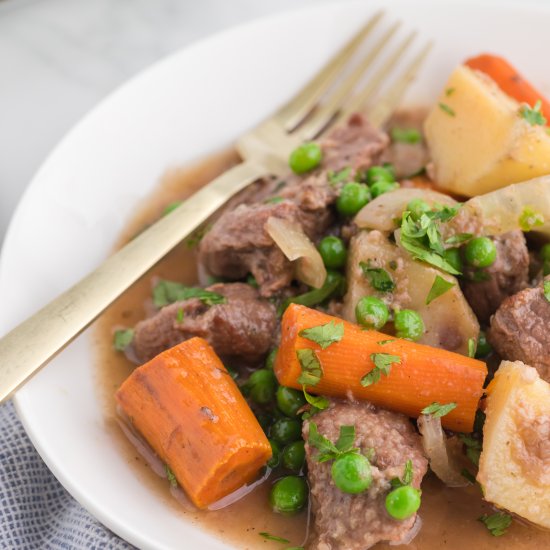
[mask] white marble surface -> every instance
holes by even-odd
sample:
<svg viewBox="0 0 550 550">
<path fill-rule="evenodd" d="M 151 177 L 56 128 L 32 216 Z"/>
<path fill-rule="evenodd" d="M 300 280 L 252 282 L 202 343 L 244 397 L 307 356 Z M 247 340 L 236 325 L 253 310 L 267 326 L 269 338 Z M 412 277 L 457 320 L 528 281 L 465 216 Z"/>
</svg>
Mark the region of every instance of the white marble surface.
<svg viewBox="0 0 550 550">
<path fill-rule="evenodd" d="M 17 203 L 27 184 L 48 153 L 62 137 L 90 108 L 121 83 L 156 60 L 195 40 L 222 29 L 260 16 L 319 3 L 320 0 L 0 0 L 0 244 Z"/>
</svg>

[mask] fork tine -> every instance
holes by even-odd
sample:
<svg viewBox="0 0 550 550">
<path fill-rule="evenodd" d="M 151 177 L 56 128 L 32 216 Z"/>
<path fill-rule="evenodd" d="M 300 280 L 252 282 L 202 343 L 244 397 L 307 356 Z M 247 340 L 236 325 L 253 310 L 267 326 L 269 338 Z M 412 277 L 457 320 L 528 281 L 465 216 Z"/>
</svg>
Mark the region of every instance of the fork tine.
<svg viewBox="0 0 550 550">
<path fill-rule="evenodd" d="M 411 62 L 398 79 L 384 95 L 383 99 L 380 99 L 370 113 L 367 114 L 369 121 L 374 125 L 381 128 L 388 120 L 391 116 L 409 85 L 414 79 L 433 45 L 430 41 Z"/>
<path fill-rule="evenodd" d="M 403 41 L 384 64 L 375 74 L 358 94 L 355 95 L 347 104 L 345 109 L 341 111 L 338 115 L 325 130 L 324 133 L 329 129 L 347 119 L 354 113 L 362 111 L 367 102 L 383 83 L 388 75 L 398 62 L 416 36 L 416 32 L 411 32 L 407 38 Z"/>
<path fill-rule="evenodd" d="M 311 140 L 322 131 L 322 130 L 342 107 L 346 99 L 358 83 L 365 72 L 377 58 L 383 49 L 400 26 L 398 21 L 385 33 L 354 70 L 323 104 L 314 112 L 298 130 L 298 134 L 303 141 Z"/>
<path fill-rule="evenodd" d="M 301 91 L 278 111 L 275 116 L 287 131 L 292 131 L 305 117 L 313 108 L 319 99 L 330 86 L 333 82 L 335 77 L 342 68 L 346 66 L 349 60 L 354 54 L 363 41 L 374 28 L 384 14 L 384 11 L 379 11 L 362 27 L 350 41 L 346 43 L 332 59 L 325 65 L 323 69 L 314 76 L 312 80 L 307 83 Z"/>
</svg>

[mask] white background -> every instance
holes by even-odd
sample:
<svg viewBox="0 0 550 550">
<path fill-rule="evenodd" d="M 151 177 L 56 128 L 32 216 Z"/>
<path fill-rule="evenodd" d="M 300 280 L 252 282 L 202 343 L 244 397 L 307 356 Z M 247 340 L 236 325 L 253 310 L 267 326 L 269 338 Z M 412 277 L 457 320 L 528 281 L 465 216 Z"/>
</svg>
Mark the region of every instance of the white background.
<svg viewBox="0 0 550 550">
<path fill-rule="evenodd" d="M 0 0 L 0 245 L 19 198 L 40 164 L 63 135 L 92 107 L 114 88 L 151 63 L 189 43 L 217 31 L 254 18 L 285 10 L 317 4 L 321 0 Z"/>
</svg>

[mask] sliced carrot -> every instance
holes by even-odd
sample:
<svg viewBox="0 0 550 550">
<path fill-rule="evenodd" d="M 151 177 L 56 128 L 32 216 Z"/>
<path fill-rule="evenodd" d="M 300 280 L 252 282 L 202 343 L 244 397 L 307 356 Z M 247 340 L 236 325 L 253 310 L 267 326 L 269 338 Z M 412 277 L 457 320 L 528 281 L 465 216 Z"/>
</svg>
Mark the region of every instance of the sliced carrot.
<svg viewBox="0 0 550 550">
<path fill-rule="evenodd" d="M 197 507 L 205 508 L 254 479 L 271 455 L 271 447 L 259 424 L 235 383 L 211 347 L 204 339 L 196 337 L 186 341 L 160 354 L 133 372 L 116 393 L 117 402 L 137 430 L 172 471 L 179 483 Z"/>
<path fill-rule="evenodd" d="M 541 102 L 541 111 L 550 124 L 550 104 L 541 93 L 514 68 L 508 61 L 501 57 L 490 54 L 481 54 L 479 56 L 467 59 L 464 64 L 473 69 L 478 70 L 491 77 L 504 92 L 521 103 L 528 103 L 532 108 L 539 99 Z"/>
<path fill-rule="evenodd" d="M 415 417 L 419 416 L 423 408 L 435 402 L 441 404 L 456 403 L 457 407 L 442 418 L 442 426 L 455 431 L 468 432 L 472 431 L 476 411 L 483 392 L 483 385 L 487 372 L 485 363 L 456 353 L 415 343 L 383 334 L 377 331 L 365 330 L 356 325 L 303 306 L 291 304 L 283 314 L 281 342 L 274 367 L 276 376 L 282 385 L 301 389 L 298 379 L 302 371 L 296 350 L 313 349 L 321 365 L 322 375 L 318 383 L 307 387 L 309 392 L 334 397 L 367 400 L 379 406 Z M 344 336 L 324 349 L 314 342 L 299 335 L 304 329 L 326 324 L 331 321 L 344 324 Z M 379 381 L 365 387 L 361 383 L 361 379 L 375 367 L 370 354 L 388 354 L 398 357 L 399 361 L 392 364 L 388 375 L 382 374 Z"/>
</svg>

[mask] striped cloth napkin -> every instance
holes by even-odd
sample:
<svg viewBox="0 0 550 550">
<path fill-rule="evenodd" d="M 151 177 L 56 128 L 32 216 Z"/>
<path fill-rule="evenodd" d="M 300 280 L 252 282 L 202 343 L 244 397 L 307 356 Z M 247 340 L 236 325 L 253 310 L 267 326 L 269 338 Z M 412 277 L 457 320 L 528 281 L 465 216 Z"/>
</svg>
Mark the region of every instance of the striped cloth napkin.
<svg viewBox="0 0 550 550">
<path fill-rule="evenodd" d="M 34 448 L 16 414 L 12 403 L 8 402 L 0 408 L 0 549 L 12 550 L 73 549 L 105 549 L 128 550 L 134 548 L 104 527 L 74 500 L 51 473 Z"/>
</svg>

